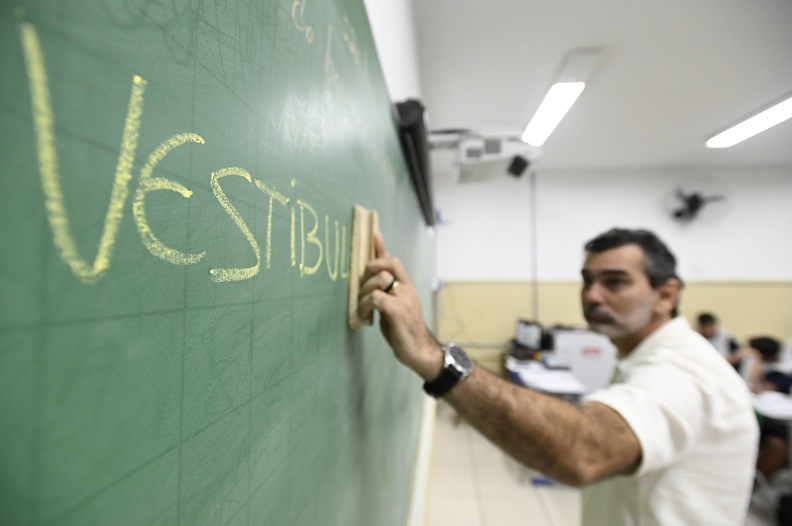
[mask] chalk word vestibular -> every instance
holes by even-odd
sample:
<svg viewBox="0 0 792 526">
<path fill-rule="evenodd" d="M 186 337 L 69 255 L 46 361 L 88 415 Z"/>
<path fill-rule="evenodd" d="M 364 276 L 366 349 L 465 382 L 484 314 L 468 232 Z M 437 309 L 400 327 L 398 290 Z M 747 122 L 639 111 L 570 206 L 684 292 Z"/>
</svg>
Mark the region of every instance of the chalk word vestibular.
<svg viewBox="0 0 792 526">
<path fill-rule="evenodd" d="M 62 258 L 76 277 L 86 284 L 95 283 L 105 276 L 111 265 L 114 247 L 127 200 L 142 118 L 146 80 L 134 75 L 121 141 L 121 145 L 111 194 L 96 257 L 91 264 L 83 258 L 72 235 L 62 189 L 54 130 L 54 120 L 43 54 L 37 32 L 31 24 L 22 22 L 21 35 L 30 87 L 39 168 L 45 201 L 45 209 L 55 244 Z M 303 200 L 290 198 L 252 176 L 242 167 L 227 167 L 210 174 L 210 184 L 216 200 L 234 222 L 247 241 L 255 257 L 256 265 L 239 268 L 211 268 L 208 275 L 214 282 L 229 282 L 249 279 L 260 273 L 262 262 L 262 251 L 256 238 L 223 190 L 221 180 L 226 177 L 241 177 L 263 193 L 268 202 L 267 229 L 263 263 L 266 270 L 271 266 L 273 209 L 277 206 L 289 207 L 291 222 L 291 266 L 298 267 L 296 230 L 299 222 L 299 271 L 301 277 L 316 274 L 325 260 L 328 277 L 332 280 L 349 277 L 347 228 L 334 219 L 334 257 L 331 265 L 330 250 L 331 218 L 324 215 L 324 241 L 317 235 L 321 222 L 315 208 Z M 189 199 L 194 193 L 178 182 L 153 175 L 156 167 L 171 151 L 186 144 L 205 145 L 205 140 L 196 133 L 180 133 L 167 138 L 149 156 L 141 171 L 132 207 L 134 220 L 142 242 L 150 253 L 174 265 L 191 265 L 201 261 L 207 252 L 187 253 L 167 246 L 158 239 L 148 222 L 145 208 L 146 194 L 159 190 L 169 190 Z M 292 179 L 291 186 L 296 187 L 296 181 Z"/>
</svg>

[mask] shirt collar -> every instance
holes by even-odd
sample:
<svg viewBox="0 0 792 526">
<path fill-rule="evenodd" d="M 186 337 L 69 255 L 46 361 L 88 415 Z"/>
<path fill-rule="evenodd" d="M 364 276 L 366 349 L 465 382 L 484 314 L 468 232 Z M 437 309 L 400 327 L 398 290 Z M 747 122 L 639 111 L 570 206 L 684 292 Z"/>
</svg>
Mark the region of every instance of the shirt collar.
<svg viewBox="0 0 792 526">
<path fill-rule="evenodd" d="M 660 343 L 675 335 L 682 334 L 691 330 L 688 321 L 682 316 L 676 316 L 663 324 L 641 341 L 633 350 L 620 360 L 620 362 L 628 362 L 641 356 L 651 352 L 660 345 Z"/>
</svg>

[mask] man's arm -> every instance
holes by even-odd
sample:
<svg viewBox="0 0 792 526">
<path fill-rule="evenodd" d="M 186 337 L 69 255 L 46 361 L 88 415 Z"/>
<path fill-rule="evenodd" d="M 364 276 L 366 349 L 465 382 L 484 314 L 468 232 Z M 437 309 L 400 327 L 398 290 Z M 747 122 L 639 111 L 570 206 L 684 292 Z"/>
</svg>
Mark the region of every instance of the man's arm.
<svg viewBox="0 0 792 526">
<path fill-rule="evenodd" d="M 604 404 L 590 402 L 578 407 L 563 401 L 518 387 L 488 373 L 479 367 L 468 379 L 451 390 L 445 398 L 476 428 L 498 446 L 524 464 L 537 469 L 564 483 L 580 486 L 614 475 L 633 472 L 641 462 L 641 448 L 637 438 L 621 416 Z M 380 326 L 397 358 L 426 380 L 434 380 L 443 368 L 443 353 L 438 343 L 425 327 L 420 302 L 406 272 L 398 259 L 390 257 L 382 239 L 378 236 L 375 245 L 378 258 L 369 263 L 361 281 L 359 313 L 364 320 L 376 310 L 381 313 Z M 384 293 L 394 278 L 401 285 Z"/>
<path fill-rule="evenodd" d="M 582 486 L 614 475 L 631 473 L 638 467 L 641 457 L 640 443 L 628 425 L 617 412 L 606 405 L 596 402 L 588 402 L 579 406 L 511 384 L 478 367 L 468 379 L 451 390 L 445 399 L 452 405 L 480 432 L 496 445 L 522 463 L 538 470 L 567 485 Z"/>
</svg>

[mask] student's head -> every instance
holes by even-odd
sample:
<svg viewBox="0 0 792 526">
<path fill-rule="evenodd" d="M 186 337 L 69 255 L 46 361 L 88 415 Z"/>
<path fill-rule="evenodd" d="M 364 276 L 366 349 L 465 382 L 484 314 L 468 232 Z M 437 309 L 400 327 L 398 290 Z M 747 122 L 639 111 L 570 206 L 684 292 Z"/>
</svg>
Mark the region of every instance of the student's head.
<svg viewBox="0 0 792 526">
<path fill-rule="evenodd" d="M 763 337 L 756 337 L 749 340 L 748 345 L 760 353 L 764 362 L 775 362 L 778 358 L 780 350 L 780 342 L 774 338 L 765 336 Z"/>
<path fill-rule="evenodd" d="M 717 328 L 717 319 L 713 314 L 709 313 L 701 313 L 698 317 L 698 323 L 697 330 L 700 334 L 706 338 L 711 338 L 715 335 Z"/>
<path fill-rule="evenodd" d="M 586 259 L 582 270 L 583 284 L 581 296 L 584 315 L 591 329 L 610 337 L 618 347 L 620 341 L 626 347 L 636 344 L 664 322 L 677 315 L 677 305 L 682 284 L 676 273 L 676 259 L 661 240 L 649 231 L 614 228 L 585 243 Z"/>
</svg>

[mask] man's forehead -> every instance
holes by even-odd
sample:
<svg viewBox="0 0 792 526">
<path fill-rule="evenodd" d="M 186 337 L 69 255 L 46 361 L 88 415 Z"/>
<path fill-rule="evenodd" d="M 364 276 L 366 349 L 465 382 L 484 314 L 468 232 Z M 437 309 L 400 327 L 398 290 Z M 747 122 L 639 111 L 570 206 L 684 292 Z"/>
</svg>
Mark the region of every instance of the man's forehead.
<svg viewBox="0 0 792 526">
<path fill-rule="evenodd" d="M 590 273 L 601 273 L 630 274 L 643 271 L 644 253 L 638 245 L 630 244 L 600 252 L 588 253 L 581 272 Z"/>
</svg>

